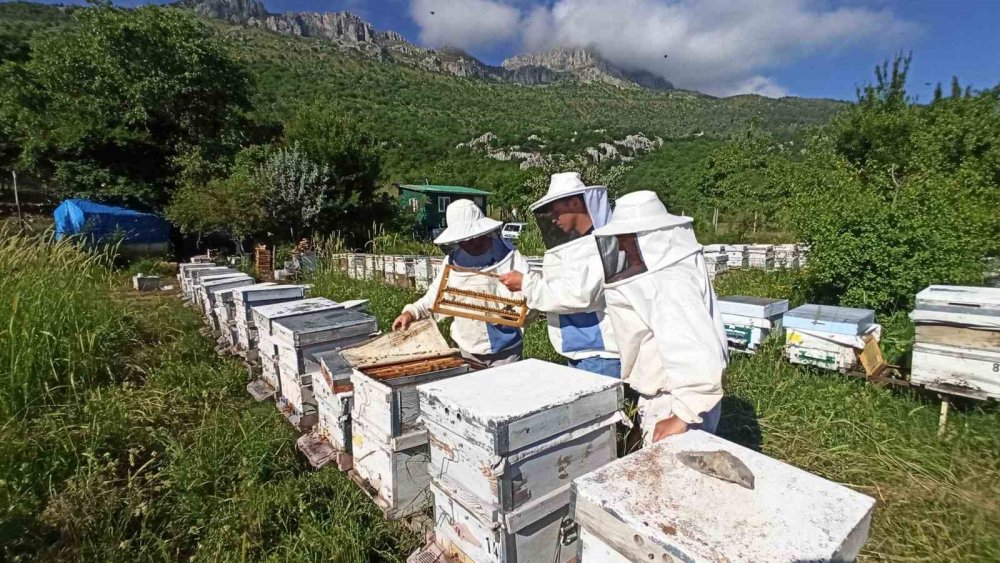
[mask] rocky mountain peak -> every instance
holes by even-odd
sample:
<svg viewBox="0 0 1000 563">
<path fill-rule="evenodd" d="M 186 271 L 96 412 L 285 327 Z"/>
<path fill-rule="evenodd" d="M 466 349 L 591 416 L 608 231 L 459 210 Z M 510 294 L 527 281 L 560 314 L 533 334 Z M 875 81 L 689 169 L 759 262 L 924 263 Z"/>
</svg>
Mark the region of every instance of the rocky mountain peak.
<svg viewBox="0 0 1000 563">
<path fill-rule="evenodd" d="M 542 67 L 558 72 L 566 72 L 585 82 L 602 82 L 618 86 L 637 85 L 648 88 L 662 90 L 673 90 L 673 85 L 662 77 L 646 71 L 636 71 L 623 69 L 606 60 L 593 48 L 576 47 L 578 48 L 560 48 L 539 52 L 519 55 L 506 59 L 502 64 L 503 68 L 512 71 L 529 67 Z"/>
</svg>

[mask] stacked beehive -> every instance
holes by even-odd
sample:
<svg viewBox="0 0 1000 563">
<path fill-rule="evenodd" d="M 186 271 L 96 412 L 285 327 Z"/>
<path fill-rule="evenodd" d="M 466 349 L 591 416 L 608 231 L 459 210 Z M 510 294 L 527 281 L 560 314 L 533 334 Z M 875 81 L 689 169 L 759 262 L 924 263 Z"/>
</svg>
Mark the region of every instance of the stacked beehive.
<svg viewBox="0 0 1000 563">
<path fill-rule="evenodd" d="M 798 258 L 798 266 L 803 267 L 807 265 L 809 256 L 811 250 L 811 246 L 803 244 L 796 245 L 796 250 Z"/>
<path fill-rule="evenodd" d="M 874 310 L 807 304 L 787 312 L 782 319 L 786 334 L 786 356 L 791 363 L 809 365 L 844 372 L 852 371 L 858 363 L 858 352 L 864 348 L 866 337 L 879 338 L 881 327 L 874 322 Z"/>
<path fill-rule="evenodd" d="M 308 299 L 296 299 L 251 307 L 251 323 L 253 328 L 249 330 L 251 347 L 248 359 L 252 356 L 260 361 L 262 381 L 274 392 L 279 390 L 280 384 L 277 366 L 277 353 L 275 349 L 275 344 L 271 340 L 274 321 L 278 319 L 310 314 L 338 308 L 340 304 L 325 298 L 312 298 Z"/>
<path fill-rule="evenodd" d="M 302 285 L 258 284 L 234 290 L 233 295 L 233 315 L 237 340 L 236 345 L 237 349 L 249 362 L 256 359 L 257 332 L 253 317 L 253 308 L 303 299 L 306 293 L 306 287 Z"/>
<path fill-rule="evenodd" d="M 725 252 L 728 258 L 727 263 L 727 267 L 730 269 L 736 269 L 748 267 L 748 245 L 742 244 L 732 244 L 730 245 L 726 245 Z"/>
<path fill-rule="evenodd" d="M 774 269 L 774 245 L 764 244 L 749 245 L 747 252 L 749 267 L 762 269 L 768 271 Z"/>
<path fill-rule="evenodd" d="M 665 439 L 573 481 L 574 517 L 579 526 L 581 563 L 603 563 L 696 561 L 853 562 L 867 540 L 875 499 L 702 431 L 691 431 Z"/>
<path fill-rule="evenodd" d="M 353 386 L 350 381 L 351 368 L 342 357 L 339 349 L 315 354 L 315 359 L 320 367 L 319 373 L 314 373 L 312 377 L 312 392 L 316 403 L 317 421 L 312 431 L 301 436 L 297 442 L 298 449 L 303 452 L 313 467 L 319 468 L 336 459 L 338 469 L 345 471 L 351 468 L 351 411 L 353 404 Z"/>
<path fill-rule="evenodd" d="M 949 286 L 933 285 L 917 293 L 915 310 L 909 315 L 916 327 L 916 339 L 913 349 L 911 383 L 942 393 L 982 400 L 1000 398 L 1000 288 Z"/>
<path fill-rule="evenodd" d="M 715 253 L 711 254 L 705 254 L 705 260 L 710 279 L 713 279 L 718 275 L 727 271 L 728 267 L 728 256 L 724 253 Z"/>
<path fill-rule="evenodd" d="M 788 309 L 788 301 L 783 299 L 771 299 L 737 295 L 719 298 L 718 302 L 728 341 L 730 350 L 753 353 L 772 330 L 780 330 L 782 316 Z"/>
<path fill-rule="evenodd" d="M 276 285 L 272 282 L 261 283 L 220 290 L 215 292 L 215 308 L 214 312 L 221 331 L 220 341 L 230 347 L 236 346 L 238 342 L 236 331 L 236 318 L 234 300 L 234 293 L 239 290 L 248 290 L 252 291 L 261 287 L 268 287 Z"/>
<path fill-rule="evenodd" d="M 378 331 L 376 318 L 364 312 L 347 309 L 341 304 L 335 308 L 299 315 L 271 319 L 270 342 L 274 350 L 274 369 L 278 377 L 278 407 L 297 429 L 305 431 L 314 425 L 317 417 L 316 404 L 312 390 L 312 380 L 321 371 L 314 354 L 352 346 L 370 338 Z"/>
<path fill-rule="evenodd" d="M 213 281 L 237 275 L 246 275 L 232 268 L 216 266 L 208 268 L 192 270 L 188 281 L 186 297 L 200 307 L 200 287 L 203 281 Z"/>
<path fill-rule="evenodd" d="M 214 330 L 219 330 L 221 327 L 215 314 L 217 295 L 218 291 L 254 285 L 256 282 L 251 276 L 244 274 L 234 274 L 230 276 L 204 278 L 199 289 L 199 299 L 197 300 L 208 323 Z"/>
<path fill-rule="evenodd" d="M 192 290 L 191 288 L 195 273 L 208 270 L 213 271 L 227 271 L 229 268 L 212 264 L 187 264 L 181 265 L 178 277 L 182 293 L 185 299 L 192 299 Z"/>
<path fill-rule="evenodd" d="M 351 476 L 373 499 L 388 519 L 395 519 L 421 511 L 429 505 L 427 463 L 429 458 L 427 433 L 420 418 L 420 407 L 417 395 L 417 385 L 468 373 L 468 365 L 457 356 L 457 351 L 449 348 L 432 319 L 413 324 L 407 331 L 392 332 L 365 345 L 342 351 L 343 356 L 354 368 L 350 376 L 354 395 L 351 415 L 353 468 Z"/>
<path fill-rule="evenodd" d="M 781 244 L 775 246 L 775 265 L 779 268 L 786 269 L 799 267 L 797 249 L 797 245 L 793 244 Z"/>
<path fill-rule="evenodd" d="M 444 381 L 419 386 L 421 410 L 430 438 L 430 472 L 435 514 L 434 541 L 427 552 L 439 551 L 459 561 L 494 562 L 569 562 L 577 556 L 570 511 L 570 481 L 616 459 L 616 427 L 624 399 L 621 381 L 554 364 L 532 359 Z"/>
</svg>

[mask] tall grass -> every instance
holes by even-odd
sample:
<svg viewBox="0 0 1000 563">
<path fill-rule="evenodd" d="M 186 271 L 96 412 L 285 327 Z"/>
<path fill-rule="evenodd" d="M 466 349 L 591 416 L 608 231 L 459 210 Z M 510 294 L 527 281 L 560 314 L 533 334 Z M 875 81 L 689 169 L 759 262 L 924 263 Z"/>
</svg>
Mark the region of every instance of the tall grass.
<svg viewBox="0 0 1000 563">
<path fill-rule="evenodd" d="M 133 329 L 109 290 L 112 282 L 108 267 L 111 257 L 106 254 L 90 254 L 68 241 L 53 243 L 49 234 L 24 235 L 5 229 L 0 235 L 0 327 L 0 420 L 29 415 L 39 408 L 72 398 L 84 388 L 110 380 L 119 371 L 118 351 L 133 335 Z"/>
</svg>

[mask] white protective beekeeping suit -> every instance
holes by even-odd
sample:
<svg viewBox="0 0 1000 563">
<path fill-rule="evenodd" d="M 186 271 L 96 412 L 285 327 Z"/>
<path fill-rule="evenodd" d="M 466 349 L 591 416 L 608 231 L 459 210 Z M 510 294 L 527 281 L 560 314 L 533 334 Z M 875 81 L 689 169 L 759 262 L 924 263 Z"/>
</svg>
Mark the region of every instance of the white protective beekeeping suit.
<svg viewBox="0 0 1000 563">
<path fill-rule="evenodd" d="M 502 223 L 484 216 L 483 211 L 470 200 L 457 200 L 449 205 L 446 211 L 447 228 L 433 241 L 440 245 L 455 245 L 462 241 L 487 235 L 491 236 L 492 245 L 489 251 L 480 256 L 472 256 L 456 247 L 446 256 L 444 263 L 482 272 L 502 274 L 512 271 L 528 272 L 529 266 L 523 256 L 497 235 Z M 492 324 L 481 321 L 455 317 L 450 329 L 451 337 L 464 354 L 476 357 L 497 354 L 516 346 L 519 351 L 523 336 L 523 329 Z M 503 297 L 517 297 L 521 295 L 510 292 L 493 277 L 453 271 L 449 280 L 449 286 L 474 291 L 493 294 Z M 432 317 L 431 311 L 443 277 L 443 269 L 438 272 L 425 295 L 404 307 L 403 311 L 412 315 L 417 320 Z"/>
<path fill-rule="evenodd" d="M 722 375 L 729 359 L 726 335 L 700 245 L 695 238 L 690 218 L 669 214 L 654 192 L 640 191 L 619 198 L 611 223 L 594 232 L 605 258 L 604 290 L 608 313 L 617 335 L 622 364 L 622 379 L 640 394 L 639 411 L 644 440 L 648 444 L 656 422 L 675 416 L 692 426 L 704 423 L 707 430 L 714 432 L 722 396 Z"/>
<path fill-rule="evenodd" d="M 576 195 L 582 197 L 595 228 L 607 223 L 611 215 L 607 197 L 607 189 L 602 186 L 585 186 L 577 172 L 553 174 L 548 194 L 531 206 L 539 225 L 546 248 L 541 273 L 530 272 L 524 276 L 522 291 L 530 308 L 547 313 L 549 338 L 555 350 L 572 361 L 594 357 L 617 359 L 618 355 L 612 326 L 604 313 L 605 307 L 602 290 L 603 280 L 603 263 L 592 234 L 563 233 L 545 215 L 546 206 L 557 200 Z"/>
</svg>

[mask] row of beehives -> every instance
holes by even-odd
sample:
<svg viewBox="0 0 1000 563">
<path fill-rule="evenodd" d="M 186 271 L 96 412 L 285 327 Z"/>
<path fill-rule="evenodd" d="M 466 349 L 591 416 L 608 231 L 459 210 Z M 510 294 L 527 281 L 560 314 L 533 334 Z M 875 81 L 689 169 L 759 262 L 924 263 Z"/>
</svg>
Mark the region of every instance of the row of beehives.
<svg viewBox="0 0 1000 563">
<path fill-rule="evenodd" d="M 376 335 L 376 320 L 364 311 L 363 302 L 339 303 L 320 298 L 306 298 L 307 286 L 258 284 L 244 274 L 210 264 L 183 264 L 179 278 L 185 295 L 202 311 L 224 348 L 236 351 L 260 368 L 262 377 L 247 387 L 258 400 L 274 396 L 279 409 L 303 432 L 297 444 L 315 466 L 333 461 L 369 494 L 388 517 L 396 518 L 433 511 L 433 539 L 411 561 L 535 562 L 673 560 L 843 561 L 853 559 L 866 540 L 874 499 L 710 435 L 694 430 L 618 460 L 616 431 L 623 420 L 624 390 L 621 381 L 533 359 L 472 373 L 447 347 L 431 320 L 432 331 Z M 413 360 L 379 365 L 378 355 L 387 351 L 416 350 Z"/>
<path fill-rule="evenodd" d="M 947 395 L 956 395 L 980 400 L 1000 399 L 1000 288 L 933 285 L 916 294 L 916 307 L 910 314 L 916 329 L 909 384 Z M 877 352 L 881 328 L 876 322 L 872 310 L 807 304 L 789 311 L 787 300 L 737 296 L 719 298 L 719 304 L 731 350 L 754 352 L 770 331 L 783 329 L 785 334 L 785 357 L 791 362 L 845 372 L 857 371 L 859 361 L 868 375 L 878 375 L 886 366 Z"/>
<path fill-rule="evenodd" d="M 371 280 L 378 279 L 395 286 L 416 288 L 422 290 L 427 289 L 443 266 L 443 256 L 391 255 L 352 253 L 334 255 L 331 259 L 336 266 L 354 279 Z M 743 244 L 725 245 L 705 245 L 705 259 L 712 277 L 729 269 L 746 268 L 756 268 L 768 270 L 800 267 L 807 263 L 808 246 L 793 244 L 769 245 L 747 245 Z M 541 257 L 527 257 L 528 264 L 534 269 L 541 269 Z"/>
</svg>

